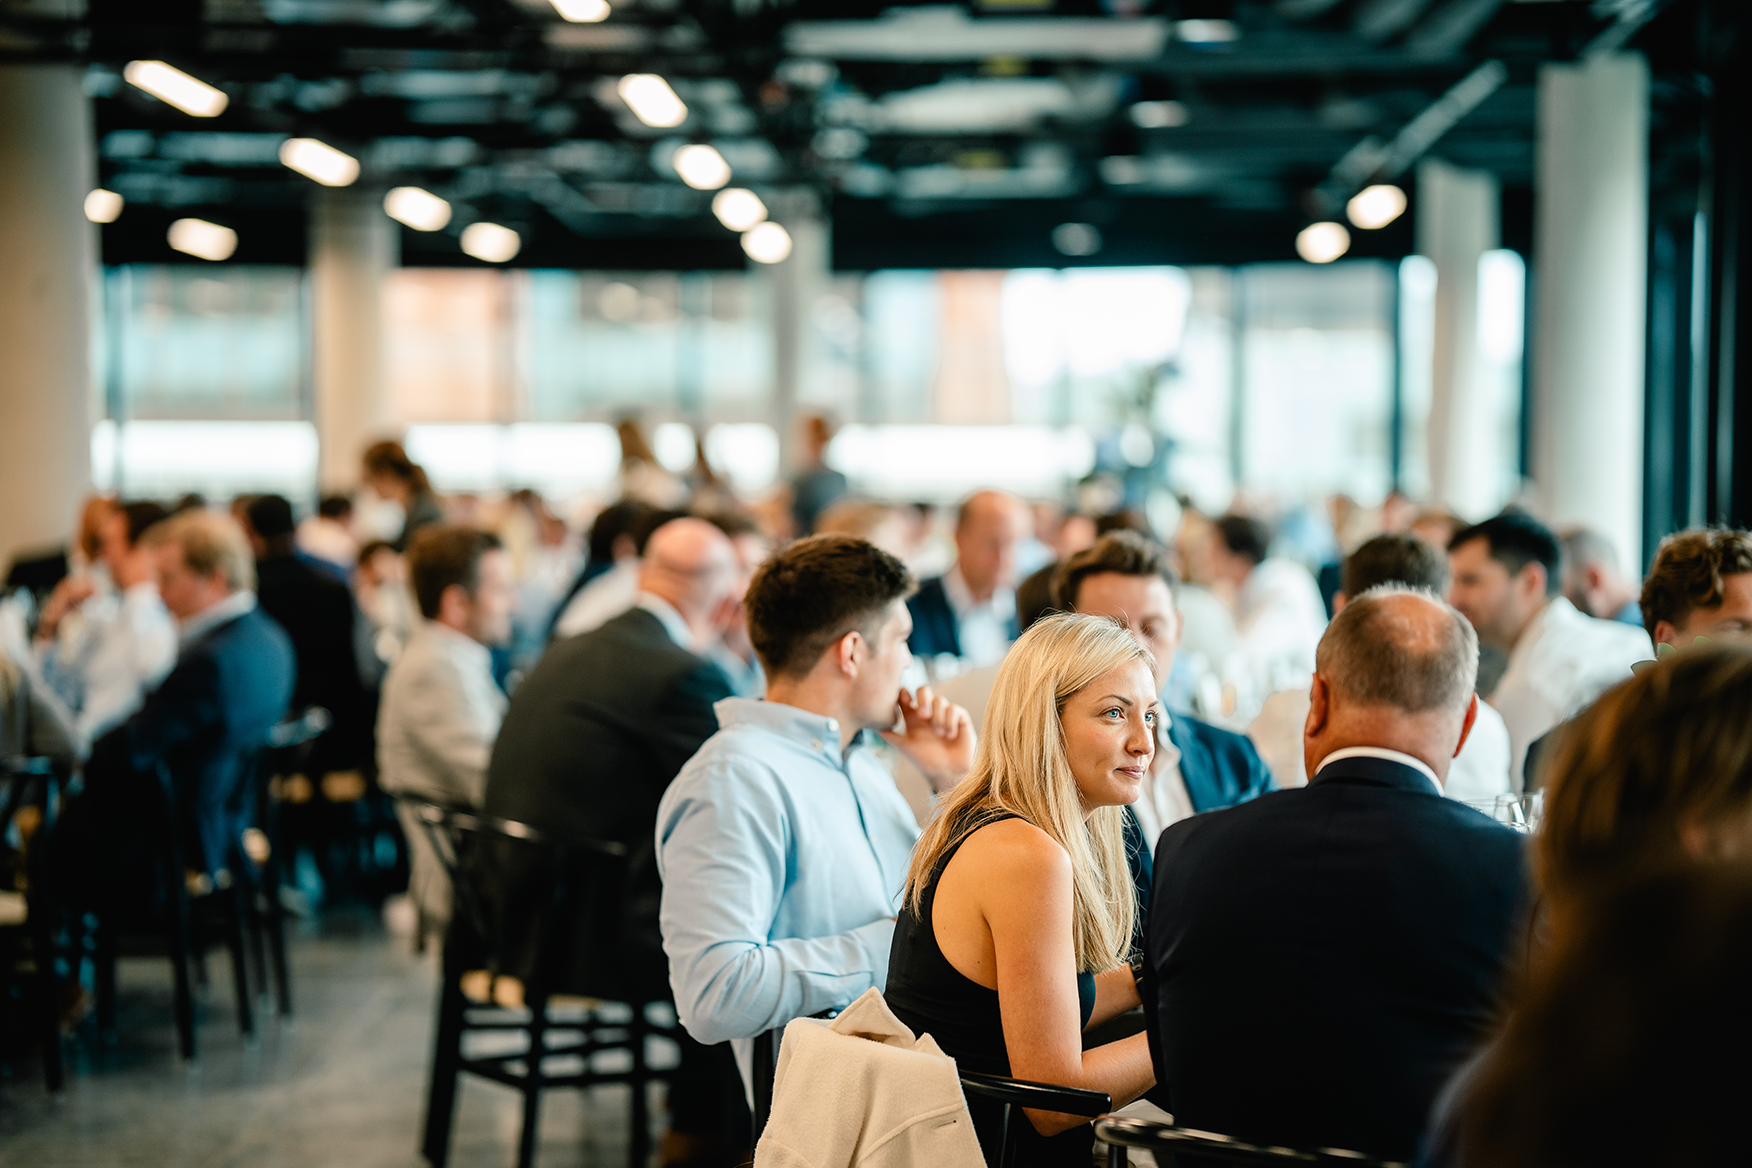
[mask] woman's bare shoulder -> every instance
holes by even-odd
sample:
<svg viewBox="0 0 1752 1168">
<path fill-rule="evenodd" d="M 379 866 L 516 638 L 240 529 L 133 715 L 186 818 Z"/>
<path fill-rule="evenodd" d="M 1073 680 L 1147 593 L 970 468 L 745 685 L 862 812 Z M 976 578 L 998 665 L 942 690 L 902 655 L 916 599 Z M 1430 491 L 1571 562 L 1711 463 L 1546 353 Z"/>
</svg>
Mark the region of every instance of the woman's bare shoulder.
<svg viewBox="0 0 1752 1168">
<path fill-rule="evenodd" d="M 1022 879 L 1029 883 L 1070 874 L 1070 858 L 1065 849 L 1043 829 L 1023 819 L 1012 817 L 982 826 L 968 836 L 956 858 L 967 857 L 973 865 L 996 880 Z"/>
</svg>

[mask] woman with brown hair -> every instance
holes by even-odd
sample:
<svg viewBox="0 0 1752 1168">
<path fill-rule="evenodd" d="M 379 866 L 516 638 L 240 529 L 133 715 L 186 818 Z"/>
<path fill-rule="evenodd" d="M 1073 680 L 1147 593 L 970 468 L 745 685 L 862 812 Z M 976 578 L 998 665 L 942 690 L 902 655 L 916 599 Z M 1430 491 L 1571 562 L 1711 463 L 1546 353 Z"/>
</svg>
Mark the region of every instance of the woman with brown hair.
<svg viewBox="0 0 1752 1168">
<path fill-rule="evenodd" d="M 414 533 L 424 526 L 443 522 L 443 512 L 422 467 L 411 460 L 400 443 L 386 440 L 375 443 L 366 449 L 362 457 L 364 481 L 378 496 L 399 503 L 404 511 L 404 526 L 392 545 L 397 552 L 405 552 Z"/>
</svg>

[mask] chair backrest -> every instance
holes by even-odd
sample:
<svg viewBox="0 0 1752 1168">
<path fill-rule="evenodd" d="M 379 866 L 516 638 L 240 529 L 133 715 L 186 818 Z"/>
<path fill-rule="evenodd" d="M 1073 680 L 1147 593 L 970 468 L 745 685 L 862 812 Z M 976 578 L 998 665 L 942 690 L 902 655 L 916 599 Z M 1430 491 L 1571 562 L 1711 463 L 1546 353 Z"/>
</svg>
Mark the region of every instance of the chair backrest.
<svg viewBox="0 0 1752 1168">
<path fill-rule="evenodd" d="M 1141 1119 L 1115 1117 L 1098 1121 L 1095 1126 L 1096 1138 L 1112 1146 L 1140 1148 L 1171 1157 L 1186 1157 L 1187 1163 L 1259 1166 L 1263 1168 L 1282 1168 L 1289 1165 L 1305 1165 L 1317 1168 L 1408 1168 L 1403 1164 L 1344 1149 L 1299 1149 L 1251 1144 L 1226 1135 L 1178 1127 Z"/>
<path fill-rule="evenodd" d="M 571 942 L 581 927 L 588 933 L 591 925 L 579 922 L 580 913 L 616 899 L 590 893 L 623 878 L 628 848 L 615 841 L 564 838 L 523 823 L 414 799 L 403 798 L 427 836 L 451 883 L 453 902 L 451 932 L 462 929 L 481 947 L 494 973 L 527 941 L 517 926 L 533 917 L 534 951 L 517 973 L 526 975 L 526 991 L 543 995 L 565 985 Z"/>
</svg>

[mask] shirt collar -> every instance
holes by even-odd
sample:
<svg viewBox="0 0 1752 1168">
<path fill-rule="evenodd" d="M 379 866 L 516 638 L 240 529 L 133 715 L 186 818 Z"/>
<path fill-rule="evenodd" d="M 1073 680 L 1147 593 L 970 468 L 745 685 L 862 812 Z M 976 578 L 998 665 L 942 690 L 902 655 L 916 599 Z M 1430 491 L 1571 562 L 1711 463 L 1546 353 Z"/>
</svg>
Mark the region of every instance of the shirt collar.
<svg viewBox="0 0 1752 1168">
<path fill-rule="evenodd" d="M 680 647 L 690 652 L 697 652 L 693 632 L 679 612 L 665 599 L 653 593 L 640 591 L 635 606 L 650 613 L 658 619 L 671 639 Z"/>
<path fill-rule="evenodd" d="M 995 589 L 990 599 L 984 602 L 977 601 L 961 574 L 958 564 L 949 569 L 942 578 L 945 595 L 953 611 L 959 617 L 980 609 L 986 609 L 1006 619 L 1015 613 L 1015 595 L 1013 589 L 1000 586 Z"/>
<path fill-rule="evenodd" d="M 255 609 L 258 602 L 253 591 L 239 590 L 215 602 L 191 617 L 179 623 L 179 642 L 184 646 L 191 644 L 210 631 Z"/>
<path fill-rule="evenodd" d="M 820 755 L 833 766 L 840 767 L 845 759 L 839 748 L 840 726 L 839 720 L 782 703 L 759 699 L 732 697 L 718 701 L 713 707 L 721 728 L 743 725 L 758 727 L 778 736 L 807 751 Z M 854 737 L 847 753 L 861 741 L 860 735 Z"/>
<path fill-rule="evenodd" d="M 1375 758 L 1393 762 L 1413 768 L 1428 778 L 1438 795 L 1443 794 L 1443 785 L 1433 770 L 1427 764 L 1411 755 L 1385 748 L 1369 746 L 1355 746 L 1336 750 L 1326 755 L 1314 772 L 1316 776 L 1334 762 L 1351 758 Z"/>
</svg>

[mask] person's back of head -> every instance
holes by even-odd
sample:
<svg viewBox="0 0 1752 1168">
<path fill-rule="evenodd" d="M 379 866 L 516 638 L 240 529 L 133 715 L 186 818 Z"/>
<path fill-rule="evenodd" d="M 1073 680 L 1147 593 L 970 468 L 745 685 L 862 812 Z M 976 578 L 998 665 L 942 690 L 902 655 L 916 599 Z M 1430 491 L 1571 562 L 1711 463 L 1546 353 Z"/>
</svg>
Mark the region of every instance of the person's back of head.
<svg viewBox="0 0 1752 1168">
<path fill-rule="evenodd" d="M 1550 528 L 1524 511 L 1509 508 L 1496 516 L 1460 530 L 1450 540 L 1449 551 L 1454 552 L 1477 540 L 1482 540 L 1488 556 L 1502 565 L 1511 577 L 1517 576 L 1530 564 L 1538 564 L 1545 573 L 1545 595 L 1552 598 L 1561 592 L 1563 555 L 1559 540 Z"/>
<path fill-rule="evenodd" d="M 322 518 L 344 523 L 351 519 L 353 511 L 353 502 L 349 496 L 340 494 L 332 494 L 321 497 L 316 513 Z"/>
<path fill-rule="evenodd" d="M 270 554 L 290 553 L 290 542 L 296 528 L 292 506 L 285 497 L 273 494 L 254 497 L 245 508 L 250 530 L 266 544 Z"/>
<path fill-rule="evenodd" d="M 722 633 L 733 618 L 741 578 L 735 550 L 729 536 L 716 524 L 700 518 L 685 517 L 672 520 L 655 530 L 647 542 L 640 579 L 640 589 L 657 596 L 674 607 L 701 640 Z"/>
<path fill-rule="evenodd" d="M 633 533 L 655 509 L 643 501 L 632 499 L 622 499 L 602 509 L 593 520 L 588 537 L 588 555 L 592 563 L 611 564 L 621 559 L 634 558 L 638 553 L 638 545 Z"/>
<path fill-rule="evenodd" d="M 1752 854 L 1752 647 L 1726 645 L 1700 647 L 1671 655 L 1606 693 L 1560 731 L 1547 768 L 1544 816 L 1536 844 L 1536 870 L 1546 902 L 1558 914 L 1602 886 L 1690 858 Z"/>
<path fill-rule="evenodd" d="M 799 540 L 776 552 L 755 573 L 744 600 L 750 640 L 769 678 L 799 679 L 809 674 L 830 646 L 855 629 L 869 637 L 890 606 L 910 594 L 915 584 L 909 570 L 895 557 L 858 538 L 828 533 Z"/>
<path fill-rule="evenodd" d="M 1752 630 L 1752 532 L 1721 527 L 1684 531 L 1664 538 L 1642 587 L 1640 602 L 1645 628 L 1653 641 L 1687 648 L 1699 636 L 1740 636 Z"/>
<path fill-rule="evenodd" d="M 1214 522 L 1215 534 L 1228 553 L 1248 562 L 1252 566 L 1256 566 L 1267 558 L 1271 541 L 1271 529 L 1264 521 L 1252 516 L 1228 513 Z"/>
<path fill-rule="evenodd" d="M 374 480 L 390 479 L 400 483 L 414 494 L 426 494 L 431 489 L 424 470 L 409 457 L 401 443 L 386 439 L 368 446 L 362 456 L 362 465 L 366 478 Z"/>
<path fill-rule="evenodd" d="M 130 548 L 139 545 L 149 529 L 170 517 L 171 512 L 160 503 L 149 501 L 132 501 L 121 505 L 119 509 L 125 523 L 126 538 Z"/>
<path fill-rule="evenodd" d="M 1554 931 L 1551 950 L 1537 962 L 1500 1037 L 1463 1082 L 1444 1140 L 1447 1162 L 1466 1168 L 1595 1168 L 1603 1165 L 1726 1165 L 1745 1161 L 1743 1104 L 1752 1087 L 1752 1075 L 1737 1054 L 1752 1042 L 1752 1002 L 1745 990 L 1752 977 L 1752 867 L 1738 862 L 1667 870 L 1595 898 Z"/>
<path fill-rule="evenodd" d="M 180 512 L 150 527 L 144 541 L 159 552 L 160 591 L 167 608 L 179 619 L 186 620 L 228 594 L 255 588 L 255 561 L 244 532 L 230 516 L 206 508 Z"/>
<path fill-rule="evenodd" d="M 1448 564 L 1444 553 L 1418 537 L 1408 535 L 1380 535 L 1365 541 L 1344 560 L 1342 572 L 1342 594 L 1347 600 L 1384 585 L 1399 585 L 1441 596 L 1446 592 L 1449 579 Z"/>
<path fill-rule="evenodd" d="M 1306 772 L 1315 775 L 1327 753 L 1347 747 L 1368 746 L 1397 750 L 1423 761 L 1441 778 L 1463 740 L 1470 716 L 1478 664 L 1478 637 L 1462 615 L 1430 592 L 1395 584 L 1379 586 L 1351 599 L 1332 620 L 1318 645 L 1309 721 L 1304 733 Z"/>
</svg>

